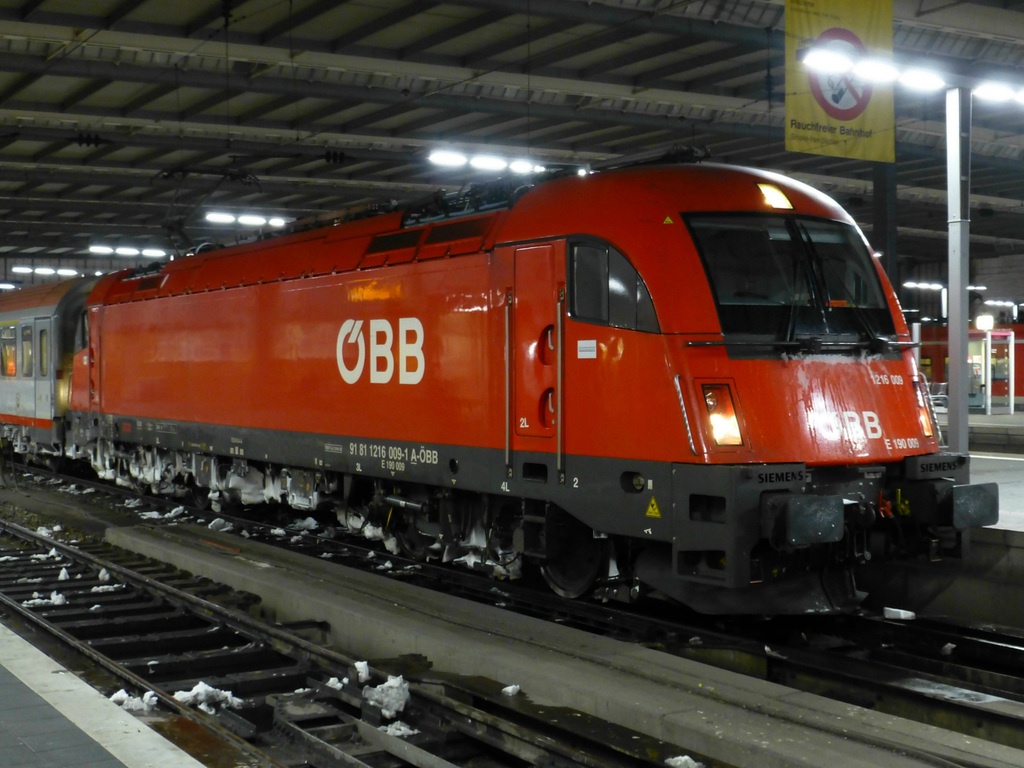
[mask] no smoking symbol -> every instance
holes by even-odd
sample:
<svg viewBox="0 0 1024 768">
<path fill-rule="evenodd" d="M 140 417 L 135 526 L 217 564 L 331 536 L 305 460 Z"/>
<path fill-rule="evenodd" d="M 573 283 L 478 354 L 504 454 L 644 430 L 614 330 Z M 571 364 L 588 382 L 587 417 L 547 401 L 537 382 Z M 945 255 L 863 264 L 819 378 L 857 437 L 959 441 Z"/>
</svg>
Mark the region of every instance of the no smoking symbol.
<svg viewBox="0 0 1024 768">
<path fill-rule="evenodd" d="M 820 73 L 811 72 L 809 76 L 809 84 L 816 101 L 830 117 L 843 121 L 849 121 L 860 115 L 867 106 L 873 91 L 872 84 L 859 82 L 852 74 Z M 827 48 L 846 55 L 852 59 L 861 58 L 866 52 L 866 48 L 860 39 L 851 31 L 840 28 L 832 28 L 821 33 L 815 43 L 815 47 Z"/>
</svg>

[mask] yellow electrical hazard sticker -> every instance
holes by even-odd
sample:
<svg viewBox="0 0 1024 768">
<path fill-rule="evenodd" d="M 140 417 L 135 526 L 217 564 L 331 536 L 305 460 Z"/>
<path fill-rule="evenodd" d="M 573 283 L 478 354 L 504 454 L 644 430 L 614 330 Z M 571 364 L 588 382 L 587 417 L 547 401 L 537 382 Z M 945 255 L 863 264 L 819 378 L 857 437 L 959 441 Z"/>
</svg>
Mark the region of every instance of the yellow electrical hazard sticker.
<svg viewBox="0 0 1024 768">
<path fill-rule="evenodd" d="M 664 220 L 663 219 L 663 224 L 670 224 L 674 223 L 671 217 L 672 216 L 666 216 Z"/>
<path fill-rule="evenodd" d="M 646 516 L 653 518 L 662 518 L 659 508 L 654 497 L 652 497 L 646 511 Z"/>
</svg>

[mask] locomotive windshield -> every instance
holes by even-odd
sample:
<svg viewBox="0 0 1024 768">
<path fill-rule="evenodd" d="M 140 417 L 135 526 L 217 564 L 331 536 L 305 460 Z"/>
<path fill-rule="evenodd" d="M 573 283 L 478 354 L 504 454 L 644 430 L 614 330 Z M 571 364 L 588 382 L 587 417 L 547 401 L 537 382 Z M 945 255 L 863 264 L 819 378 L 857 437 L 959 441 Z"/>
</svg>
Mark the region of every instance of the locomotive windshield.
<svg viewBox="0 0 1024 768">
<path fill-rule="evenodd" d="M 763 340 L 798 347 L 835 346 L 883 348 L 886 341 L 894 340 L 895 329 L 884 292 L 871 257 L 856 229 L 843 223 L 791 215 L 708 215 L 693 215 L 686 220 L 707 273 L 715 299 L 722 328 L 728 341 Z"/>
</svg>

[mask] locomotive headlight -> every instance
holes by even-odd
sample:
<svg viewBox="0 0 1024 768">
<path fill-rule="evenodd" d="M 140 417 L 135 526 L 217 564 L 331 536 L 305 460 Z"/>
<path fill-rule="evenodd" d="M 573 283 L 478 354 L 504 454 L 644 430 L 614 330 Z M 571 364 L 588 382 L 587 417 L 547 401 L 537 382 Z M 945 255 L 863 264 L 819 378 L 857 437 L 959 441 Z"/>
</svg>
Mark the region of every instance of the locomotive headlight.
<svg viewBox="0 0 1024 768">
<path fill-rule="evenodd" d="M 761 191 L 765 201 L 770 207 L 777 209 L 784 209 L 786 210 L 793 209 L 793 204 L 781 189 L 777 185 L 766 183 L 759 183 L 758 186 Z"/>
<path fill-rule="evenodd" d="M 743 441 L 733 400 L 729 386 L 725 384 L 706 384 L 701 387 L 708 412 L 711 431 L 716 444 L 722 446 L 742 445 Z"/>
</svg>

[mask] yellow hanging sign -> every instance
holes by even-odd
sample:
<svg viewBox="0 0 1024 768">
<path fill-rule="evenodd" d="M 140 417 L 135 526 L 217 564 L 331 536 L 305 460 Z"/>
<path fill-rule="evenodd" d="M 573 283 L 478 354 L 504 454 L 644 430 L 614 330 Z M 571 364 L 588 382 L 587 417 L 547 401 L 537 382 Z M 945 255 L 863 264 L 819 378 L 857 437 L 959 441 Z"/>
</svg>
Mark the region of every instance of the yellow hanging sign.
<svg viewBox="0 0 1024 768">
<path fill-rule="evenodd" d="M 895 128 L 892 84 L 872 84 L 851 73 L 833 74 L 812 71 L 801 63 L 802 54 L 811 48 L 823 48 L 841 53 L 854 60 L 869 58 L 892 59 L 892 0 L 785 0 L 786 57 L 785 141 L 787 151 L 792 151 L 882 162 L 894 162 Z"/>
</svg>

